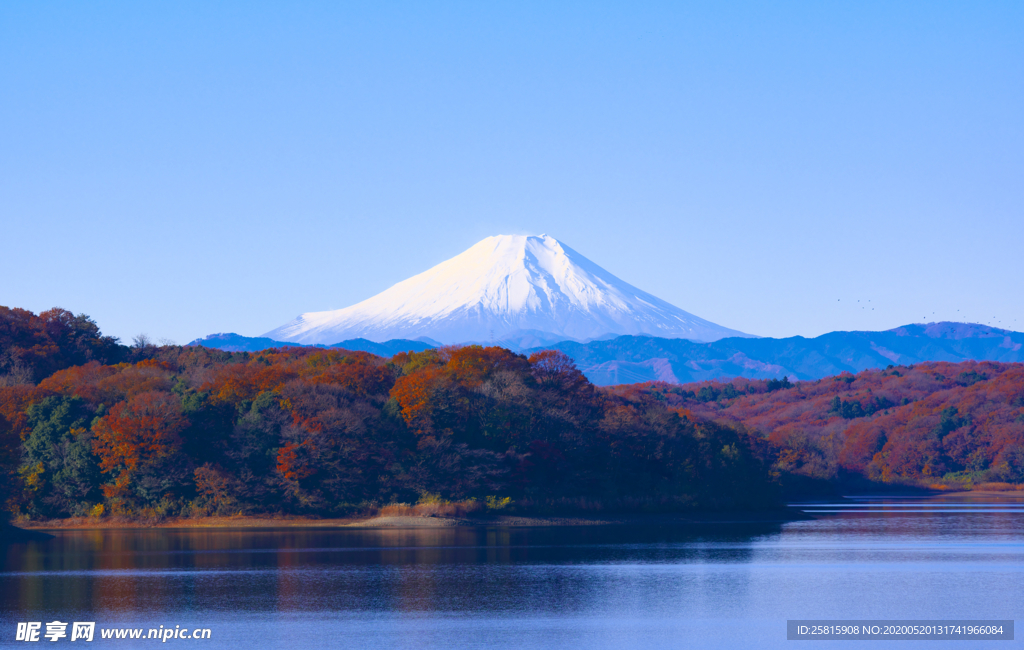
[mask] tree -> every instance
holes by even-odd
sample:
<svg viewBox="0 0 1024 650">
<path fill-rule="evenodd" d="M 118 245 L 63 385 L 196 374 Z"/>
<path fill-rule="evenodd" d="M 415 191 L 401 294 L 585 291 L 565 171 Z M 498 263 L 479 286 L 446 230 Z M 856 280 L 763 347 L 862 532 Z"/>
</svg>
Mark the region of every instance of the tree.
<svg viewBox="0 0 1024 650">
<path fill-rule="evenodd" d="M 34 384 L 57 370 L 95 360 L 105 363 L 116 363 L 124 357 L 127 350 L 115 338 L 102 336 L 96 323 L 84 314 L 75 315 L 65 309 L 55 308 L 36 315 L 26 310 L 0 306 L 0 385 L 11 385 L 29 380 Z"/>
<path fill-rule="evenodd" d="M 141 507 L 153 507 L 165 497 L 175 498 L 186 485 L 193 485 L 187 480 L 189 472 L 188 461 L 180 452 L 182 444 L 181 432 L 190 424 L 182 413 L 179 399 L 171 393 L 157 391 L 142 393 L 116 405 L 93 426 L 95 436 L 94 449 L 100 460 L 100 469 L 113 478 L 113 483 L 102 486 L 105 496 L 112 501 L 115 509 L 130 513 Z"/>
<path fill-rule="evenodd" d="M 27 410 L 28 421 L 31 431 L 25 440 L 21 474 L 28 490 L 29 497 L 27 507 L 30 513 L 46 516 L 80 516 L 86 514 L 90 507 L 100 500 L 100 475 L 92 449 L 91 433 L 88 428 L 92 415 L 83 400 L 77 397 L 52 396 L 34 404 Z"/>
<path fill-rule="evenodd" d="M 0 526 L 5 525 L 15 502 L 21 498 L 23 493 L 22 483 L 17 475 L 18 457 L 20 451 L 19 438 L 4 416 L 0 413 Z"/>
</svg>

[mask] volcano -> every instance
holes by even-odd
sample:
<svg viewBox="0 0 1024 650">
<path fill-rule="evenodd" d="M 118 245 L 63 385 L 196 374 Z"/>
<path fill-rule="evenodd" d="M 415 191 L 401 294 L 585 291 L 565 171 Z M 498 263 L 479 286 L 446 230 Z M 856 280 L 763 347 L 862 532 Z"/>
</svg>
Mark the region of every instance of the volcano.
<svg viewBox="0 0 1024 650">
<path fill-rule="evenodd" d="M 308 344 L 332 344 L 341 340 L 361 338 L 379 342 L 395 339 L 416 339 L 447 344 L 479 342 L 504 344 L 510 341 L 534 341 L 538 344 L 564 340 L 587 341 L 621 335 L 643 335 L 704 341 L 750 336 L 697 317 L 623 281 L 574 250 L 550 236 L 499 235 L 486 238 L 464 252 L 355 305 L 338 310 L 306 313 L 262 336 L 278 341 Z"/>
</svg>

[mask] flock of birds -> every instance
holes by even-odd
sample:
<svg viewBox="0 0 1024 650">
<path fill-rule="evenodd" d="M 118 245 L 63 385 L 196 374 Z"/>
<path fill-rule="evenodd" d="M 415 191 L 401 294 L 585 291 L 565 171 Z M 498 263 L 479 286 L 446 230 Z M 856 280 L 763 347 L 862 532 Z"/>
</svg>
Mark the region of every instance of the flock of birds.
<svg viewBox="0 0 1024 650">
<path fill-rule="evenodd" d="M 1002 325 L 1002 321 L 995 316 L 993 316 L 991 320 L 984 324 L 991 326 Z M 868 310 L 869 304 L 872 300 L 866 300 L 864 304 L 860 305 L 862 310 Z M 1012 320 L 1013 325 L 1010 327 L 1016 327 L 1017 319 Z M 927 320 L 928 316 L 923 316 L 921 320 Z M 874 306 L 870 306 L 871 311 L 875 310 Z M 936 312 L 933 312 L 932 317 L 936 316 Z M 861 300 L 857 300 L 856 303 L 861 303 Z M 841 299 L 837 299 L 837 302 L 841 302 Z M 957 313 L 961 312 L 958 308 Z"/>
</svg>

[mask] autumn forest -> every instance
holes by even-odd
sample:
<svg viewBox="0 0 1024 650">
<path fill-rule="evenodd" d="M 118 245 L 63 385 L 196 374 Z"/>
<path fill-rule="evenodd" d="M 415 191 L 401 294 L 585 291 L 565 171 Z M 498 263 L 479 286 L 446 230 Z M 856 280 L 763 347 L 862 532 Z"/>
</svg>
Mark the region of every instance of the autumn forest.
<svg viewBox="0 0 1024 650">
<path fill-rule="evenodd" d="M 1024 483 L 1024 364 L 973 362 L 897 366 L 805 382 L 740 379 L 684 385 L 649 383 L 600 388 L 591 384 L 566 355 L 552 350 L 524 356 L 499 347 L 449 347 L 383 357 L 336 349 L 284 348 L 252 353 L 136 342 L 129 346 L 102 334 L 91 319 L 56 308 L 40 314 L 0 306 L 0 490 L 6 516 L 23 518 L 116 517 L 139 519 L 235 514 L 342 516 L 392 504 L 453 502 L 477 504 L 480 511 L 569 512 L 582 510 L 651 511 L 768 507 L 802 494 L 885 488 L 968 489 L 985 484 L 1009 489 Z"/>
</svg>

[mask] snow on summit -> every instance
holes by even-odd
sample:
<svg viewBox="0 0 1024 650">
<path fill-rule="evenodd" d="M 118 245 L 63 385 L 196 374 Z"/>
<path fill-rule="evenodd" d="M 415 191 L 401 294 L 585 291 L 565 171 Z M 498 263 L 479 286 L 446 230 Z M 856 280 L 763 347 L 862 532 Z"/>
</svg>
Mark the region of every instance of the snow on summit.
<svg viewBox="0 0 1024 650">
<path fill-rule="evenodd" d="M 507 340 L 527 332 L 551 340 L 584 340 L 627 334 L 709 341 L 743 334 L 701 319 L 628 284 L 550 236 L 499 235 L 486 238 L 464 252 L 355 305 L 338 310 L 306 313 L 263 336 L 279 341 L 312 344 L 331 344 L 358 337 L 376 341 L 427 337 L 446 344 Z"/>
</svg>

